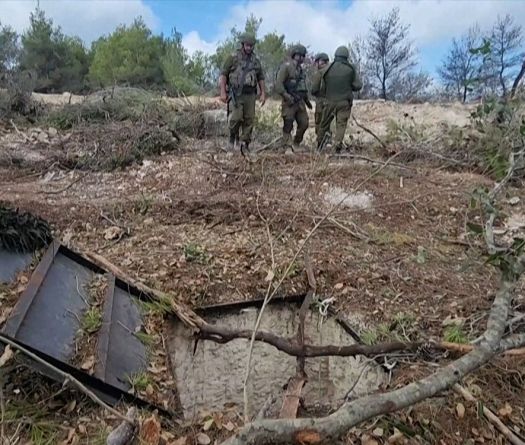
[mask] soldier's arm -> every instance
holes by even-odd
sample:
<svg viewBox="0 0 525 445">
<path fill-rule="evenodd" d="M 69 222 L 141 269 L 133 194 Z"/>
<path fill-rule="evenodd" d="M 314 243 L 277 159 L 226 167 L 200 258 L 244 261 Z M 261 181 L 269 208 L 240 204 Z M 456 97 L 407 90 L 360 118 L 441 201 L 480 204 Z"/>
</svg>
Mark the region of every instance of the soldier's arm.
<svg viewBox="0 0 525 445">
<path fill-rule="evenodd" d="M 258 84 L 261 96 L 261 101 L 263 106 L 266 100 L 265 78 L 264 72 L 261 65 L 259 64 L 257 71 L 256 70 Z"/>
<path fill-rule="evenodd" d="M 311 92 L 313 96 L 317 96 L 320 92 L 321 82 L 322 78 L 322 74 L 321 70 L 316 70 L 318 71 L 315 71 L 312 77 L 312 83 Z"/>
<path fill-rule="evenodd" d="M 357 70 L 354 65 L 352 65 L 354 76 L 353 74 L 353 78 L 352 85 L 351 86 L 353 91 L 359 91 L 362 89 L 363 85 Z"/>
<path fill-rule="evenodd" d="M 230 71 L 234 61 L 232 56 L 228 56 L 224 62 L 220 72 L 219 83 L 221 98 L 223 98 L 227 96 L 226 88 L 227 80 Z"/>
<path fill-rule="evenodd" d="M 277 75 L 275 85 L 275 92 L 284 98 L 287 93 L 284 84 L 287 79 L 288 73 L 288 65 L 284 64 L 280 68 Z"/>
</svg>

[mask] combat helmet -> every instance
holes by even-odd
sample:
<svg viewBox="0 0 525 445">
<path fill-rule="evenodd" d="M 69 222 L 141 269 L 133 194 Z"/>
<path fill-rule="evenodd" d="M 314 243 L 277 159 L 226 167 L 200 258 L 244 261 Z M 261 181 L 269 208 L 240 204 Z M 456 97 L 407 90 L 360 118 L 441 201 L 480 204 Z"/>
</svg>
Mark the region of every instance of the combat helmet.
<svg viewBox="0 0 525 445">
<path fill-rule="evenodd" d="M 319 53 L 315 55 L 314 60 L 316 62 L 321 60 L 324 61 L 329 62 L 329 56 L 325 53 Z"/>
<path fill-rule="evenodd" d="M 341 46 L 337 48 L 335 52 L 335 57 L 341 57 L 347 59 L 349 58 L 349 51 L 347 47 L 345 46 Z"/>
<path fill-rule="evenodd" d="M 292 58 L 297 54 L 304 56 L 306 56 L 306 51 L 307 53 L 306 47 L 300 44 L 296 44 L 298 45 L 294 45 L 291 50 L 291 54 L 290 54 Z"/>
<path fill-rule="evenodd" d="M 239 38 L 240 43 L 243 44 L 245 43 L 253 46 L 254 45 L 256 44 L 256 39 L 254 35 L 246 32 L 240 35 Z"/>
</svg>

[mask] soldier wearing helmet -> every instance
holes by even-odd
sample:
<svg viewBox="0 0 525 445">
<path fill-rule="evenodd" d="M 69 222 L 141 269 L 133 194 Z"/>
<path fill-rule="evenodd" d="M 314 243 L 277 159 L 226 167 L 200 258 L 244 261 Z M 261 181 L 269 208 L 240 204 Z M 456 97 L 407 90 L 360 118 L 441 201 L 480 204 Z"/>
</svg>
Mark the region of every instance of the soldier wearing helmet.
<svg viewBox="0 0 525 445">
<path fill-rule="evenodd" d="M 229 137 L 230 148 L 234 149 L 241 127 L 243 132 L 240 136 L 241 144 L 240 148 L 243 153 L 247 150 L 251 141 L 255 118 L 255 106 L 258 87 L 260 91 L 261 107 L 266 101 L 264 74 L 260 61 L 255 55 L 253 51 L 256 42 L 254 36 L 244 33 L 240 37 L 241 48 L 226 59 L 221 70 L 219 81 L 221 101 L 228 104 L 229 122 Z"/>
<path fill-rule="evenodd" d="M 349 62 L 349 52 L 348 48 L 344 46 L 339 46 L 335 52 L 335 57 L 333 62 L 325 68 L 313 82 L 312 87 L 312 94 L 320 95 L 325 98 L 325 103 L 322 115 L 319 132 L 317 136 L 318 148 L 321 150 L 326 140 L 326 136 L 330 129 L 331 123 L 335 117 L 336 123 L 336 129 L 334 143 L 336 151 L 339 152 L 343 147 L 343 141 L 348 121 L 350 117 L 353 103 L 353 91 L 359 91 L 362 87 L 362 83 L 359 77 L 355 66 Z"/>
<path fill-rule="evenodd" d="M 291 133 L 293 129 L 294 120 L 297 125 L 295 136 L 293 140 L 293 146 L 297 148 L 302 141 L 309 124 L 309 120 L 306 106 L 311 107 L 308 97 L 305 75 L 302 65 L 306 55 L 306 48 L 302 45 L 298 44 L 292 48 L 290 55 L 292 59 L 282 65 L 277 74 L 275 85 L 275 90 L 282 98 L 282 103 L 281 107 L 283 122 L 283 145 L 287 152 L 292 151 L 292 138 Z"/>
<path fill-rule="evenodd" d="M 312 77 L 312 83 L 317 83 L 316 79 L 321 76 L 322 70 L 328 65 L 329 61 L 329 56 L 325 53 L 318 53 L 314 58 L 314 65 L 316 69 Z M 322 114 L 324 103 L 324 98 L 317 92 L 315 101 L 316 103 L 314 116 L 315 120 L 315 130 L 317 136 L 319 131 Z"/>
</svg>

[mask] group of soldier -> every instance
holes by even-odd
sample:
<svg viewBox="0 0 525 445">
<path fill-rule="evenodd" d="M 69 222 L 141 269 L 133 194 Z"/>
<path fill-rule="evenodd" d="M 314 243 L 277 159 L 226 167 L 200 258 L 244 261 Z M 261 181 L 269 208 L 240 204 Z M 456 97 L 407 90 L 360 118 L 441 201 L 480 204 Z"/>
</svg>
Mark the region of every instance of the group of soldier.
<svg viewBox="0 0 525 445">
<path fill-rule="evenodd" d="M 266 102 L 265 75 L 260 61 L 253 51 L 257 40 L 249 34 L 241 34 L 240 39 L 240 48 L 226 59 L 221 71 L 219 81 L 221 100 L 228 105 L 229 147 L 233 150 L 238 144 L 243 154 L 249 151 L 255 119 L 255 109 L 257 94 L 259 90 L 261 106 Z M 318 151 L 324 148 L 331 136 L 330 127 L 334 119 L 336 127 L 333 144 L 338 153 L 344 146 L 343 140 L 351 113 L 354 93 L 363 87 L 356 69 L 349 60 L 348 47 L 342 46 L 335 51 L 333 62 L 326 53 L 317 54 L 314 59 L 315 70 L 311 80 L 310 94 L 315 97 L 315 126 Z M 289 59 L 280 66 L 275 81 L 274 90 L 282 99 L 281 114 L 283 121 L 282 147 L 289 153 L 298 148 L 302 142 L 309 123 L 307 108 L 311 109 L 304 66 L 307 50 L 303 45 L 297 44 L 290 50 Z M 293 123 L 297 124 L 295 134 L 292 139 Z"/>
</svg>

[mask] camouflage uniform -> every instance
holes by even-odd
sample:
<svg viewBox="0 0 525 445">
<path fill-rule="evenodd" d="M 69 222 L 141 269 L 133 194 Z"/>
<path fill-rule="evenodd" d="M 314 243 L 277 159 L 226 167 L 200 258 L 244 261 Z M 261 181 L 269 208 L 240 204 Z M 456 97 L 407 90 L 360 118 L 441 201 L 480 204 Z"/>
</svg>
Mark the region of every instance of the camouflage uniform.
<svg viewBox="0 0 525 445">
<path fill-rule="evenodd" d="M 320 97 L 320 92 L 312 90 L 312 94 L 316 97 L 316 105 L 314 114 L 315 122 L 315 131 L 317 136 L 319 133 L 320 125 L 322 117 L 322 113 L 325 100 L 324 97 Z M 320 83 L 320 78 L 322 70 L 323 69 L 320 64 L 321 61 L 327 64 L 329 61 L 329 56 L 325 53 L 320 53 L 315 56 L 314 61 L 317 67 L 317 71 L 315 71 L 312 77 L 312 84 Z"/>
<path fill-rule="evenodd" d="M 260 61 L 253 52 L 248 55 L 240 48 L 237 52 L 229 56 L 225 61 L 220 74 L 227 78 L 230 98 L 232 97 L 236 98 L 229 101 L 229 107 L 230 113 L 229 122 L 230 144 L 232 144 L 238 139 L 239 131 L 242 128 L 241 142 L 247 145 L 251 142 L 251 138 L 255 121 L 255 107 L 257 95 L 257 87 L 260 81 L 264 81 L 264 73 Z M 255 44 L 255 39 L 249 36 L 242 36 L 241 43 L 246 42 L 251 44 Z"/>
<path fill-rule="evenodd" d="M 306 53 L 306 49 L 303 45 L 298 45 L 292 49 L 291 55 L 292 60 L 288 61 L 281 66 L 277 74 L 275 85 L 275 90 L 282 98 L 282 103 L 281 107 L 283 122 L 283 146 L 290 149 L 292 145 L 292 138 L 291 133 L 293 129 L 294 120 L 297 124 L 297 128 L 293 143 L 297 147 L 302 141 L 305 133 L 309 125 L 309 120 L 305 100 L 309 105 L 305 75 L 302 65 L 293 59 L 296 54 L 302 55 L 304 57 Z"/>
<path fill-rule="evenodd" d="M 315 81 L 311 91 L 319 92 L 326 100 L 323 112 L 320 126 L 320 130 L 317 136 L 318 144 L 318 148 L 322 148 L 325 136 L 329 132 L 332 120 L 336 118 L 336 129 L 334 142 L 337 152 L 343 147 L 343 141 L 348 121 L 350 117 L 353 103 L 353 91 L 359 91 L 362 87 L 362 83 L 354 66 L 348 61 L 349 53 L 347 47 L 341 46 L 336 50 L 334 61 L 325 69 L 321 73 Z"/>
</svg>

